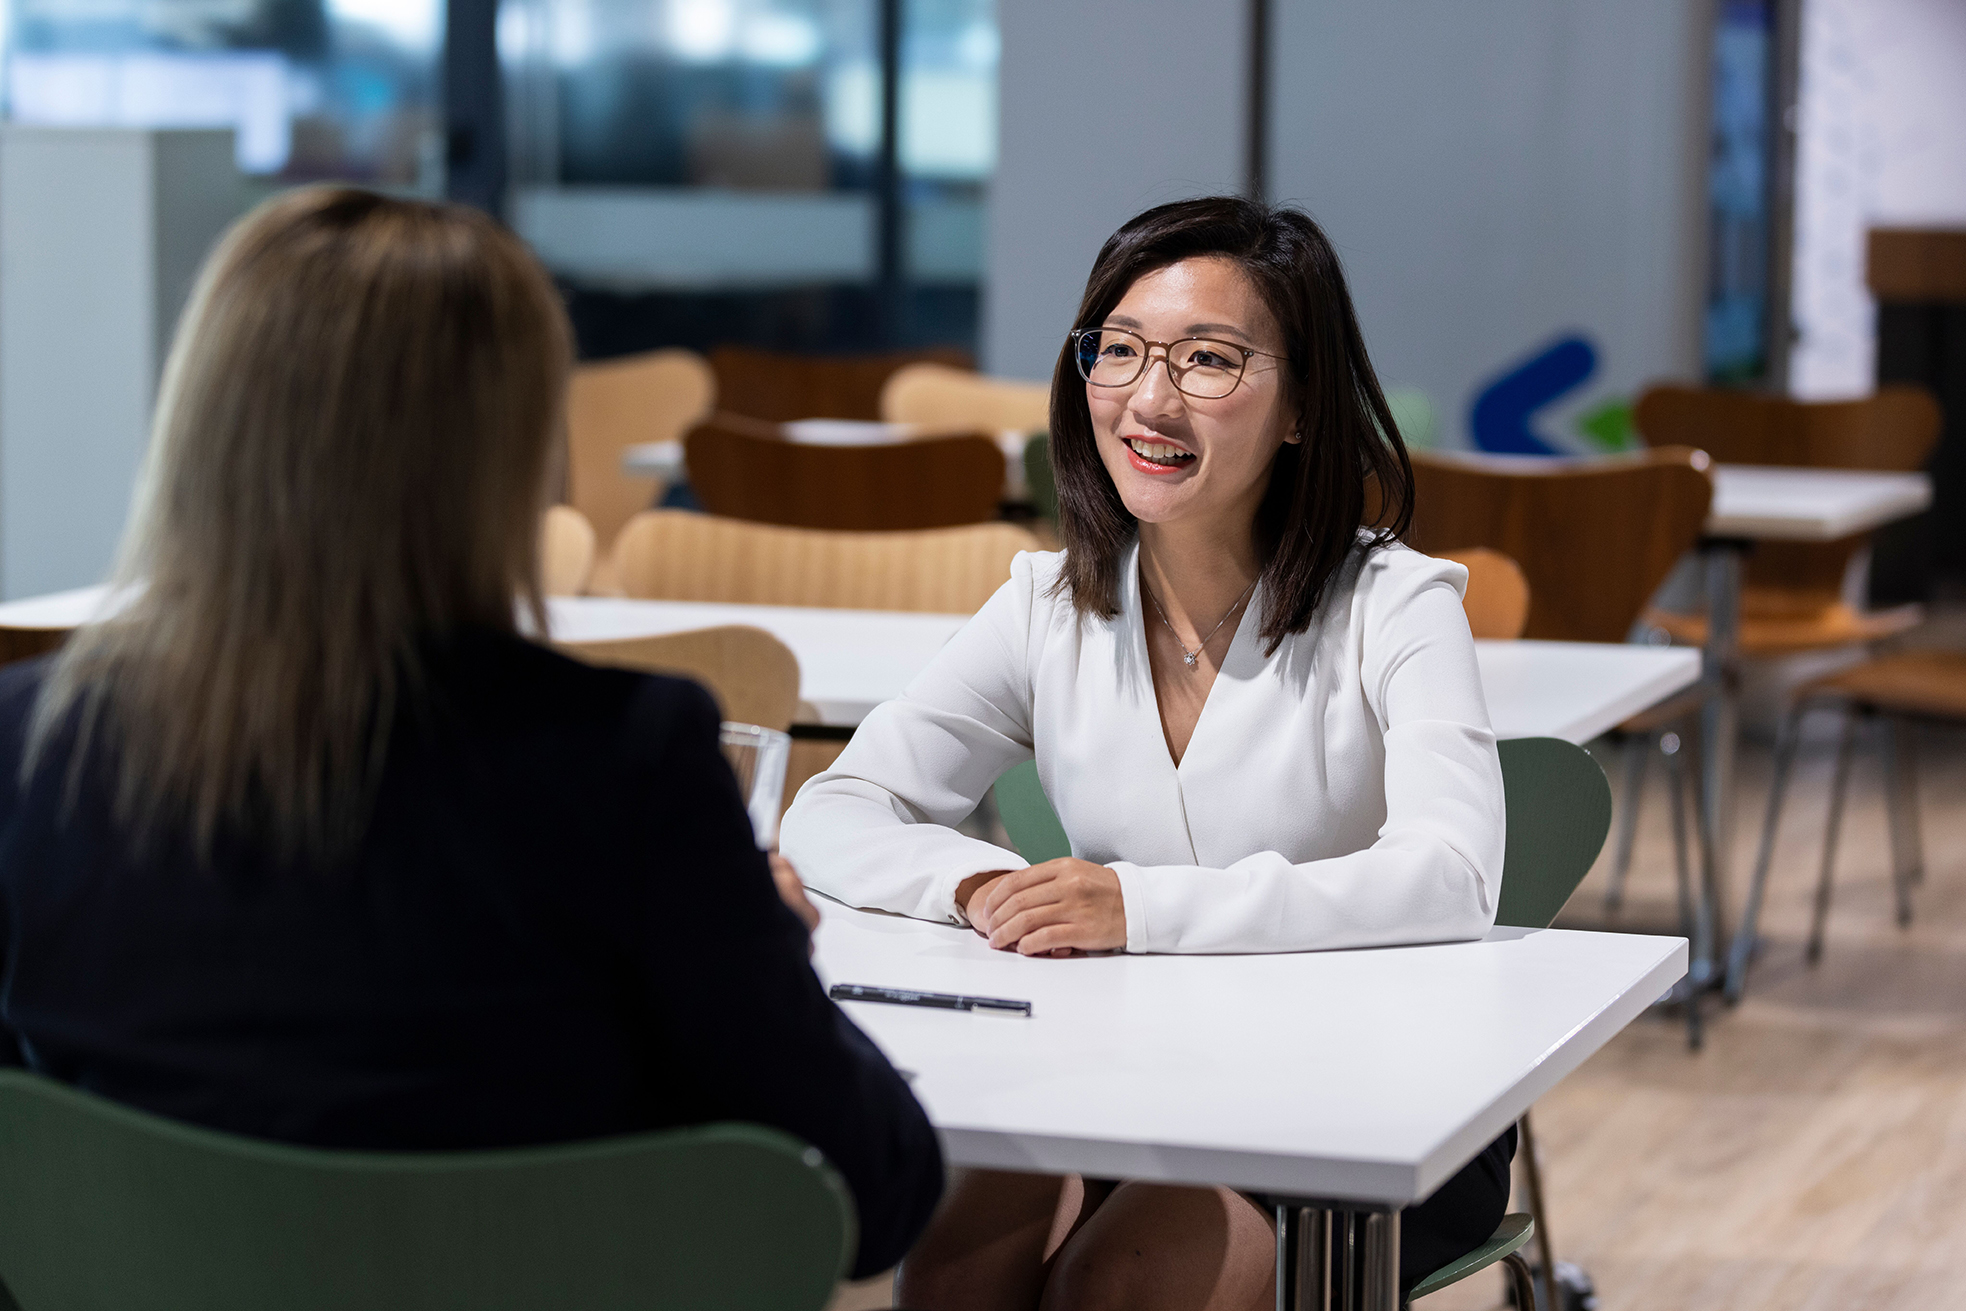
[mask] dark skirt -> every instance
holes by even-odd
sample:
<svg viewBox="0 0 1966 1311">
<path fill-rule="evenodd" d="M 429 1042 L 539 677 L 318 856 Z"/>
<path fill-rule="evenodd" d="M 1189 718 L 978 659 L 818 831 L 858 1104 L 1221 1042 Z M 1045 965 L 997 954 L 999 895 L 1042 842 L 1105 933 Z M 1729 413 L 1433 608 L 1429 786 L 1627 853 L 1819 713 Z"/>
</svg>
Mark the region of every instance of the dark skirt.
<svg viewBox="0 0 1966 1311">
<path fill-rule="evenodd" d="M 1426 1199 L 1402 1211 L 1400 1243 L 1400 1291 L 1403 1299 L 1421 1279 L 1488 1242 L 1507 1210 L 1511 1185 L 1511 1167 L 1517 1144 L 1517 1128 L 1513 1125 Z"/>
</svg>

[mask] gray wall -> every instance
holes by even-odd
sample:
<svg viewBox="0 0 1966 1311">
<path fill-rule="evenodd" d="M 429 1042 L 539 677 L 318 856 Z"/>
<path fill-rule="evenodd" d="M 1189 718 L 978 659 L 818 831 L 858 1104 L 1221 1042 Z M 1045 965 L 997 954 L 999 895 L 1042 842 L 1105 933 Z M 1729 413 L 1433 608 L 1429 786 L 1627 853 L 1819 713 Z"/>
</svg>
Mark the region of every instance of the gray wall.
<svg viewBox="0 0 1966 1311">
<path fill-rule="evenodd" d="M 1301 203 L 1326 227 L 1344 260 L 1369 344 L 1384 381 L 1419 386 L 1433 400 L 1447 444 L 1466 442 L 1468 408 L 1480 384 L 1561 332 L 1582 331 L 1600 351 L 1597 376 L 1540 416 L 1535 428 L 1551 442 L 1579 442 L 1571 424 L 1578 413 L 1662 377 L 1695 377 L 1699 367 L 1710 0 L 1293 0 L 1273 6 L 1271 195 Z"/>
<path fill-rule="evenodd" d="M 1098 248 L 1120 223 L 1150 205 L 1197 194 L 1240 190 L 1245 168 L 1246 11 L 1242 0 L 1226 0 L 1207 8 L 1168 0 L 1126 0 L 1124 4 L 1060 3 L 1056 0 L 999 0 L 1001 30 L 999 164 L 990 188 L 981 365 L 991 373 L 1022 378 L 1048 378 Z"/>
<path fill-rule="evenodd" d="M 171 331 L 202 255 L 242 203 L 230 133 L 12 127 L 0 130 L 0 598 L 14 598 L 91 584 L 103 578 L 121 534 L 148 434 L 156 381 Z"/>
</svg>

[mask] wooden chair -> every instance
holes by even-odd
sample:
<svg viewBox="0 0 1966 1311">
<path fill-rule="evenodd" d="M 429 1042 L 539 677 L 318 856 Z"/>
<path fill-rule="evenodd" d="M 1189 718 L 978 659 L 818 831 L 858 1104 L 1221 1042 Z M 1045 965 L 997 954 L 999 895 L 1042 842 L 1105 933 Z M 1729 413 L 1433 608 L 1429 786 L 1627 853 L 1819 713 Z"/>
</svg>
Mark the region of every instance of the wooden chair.
<svg viewBox="0 0 1966 1311">
<path fill-rule="evenodd" d="M 639 598 L 972 614 L 1009 578 L 1011 560 L 1018 552 L 1038 549 L 1027 530 L 1003 522 L 918 532 L 840 533 L 760 525 L 670 509 L 639 514 L 624 530 L 616 546 L 616 568 L 626 594 Z"/>
<path fill-rule="evenodd" d="M 701 505 L 711 514 L 756 522 L 839 531 L 917 530 L 991 521 L 998 517 L 1005 476 L 1005 456 L 994 440 L 983 436 L 957 436 L 873 445 L 838 446 L 805 444 L 756 435 L 731 426 L 711 422 L 692 429 L 684 443 L 691 487 Z"/>
<path fill-rule="evenodd" d="M 0 626 L 0 666 L 14 661 L 30 659 L 56 651 L 66 640 L 73 630 L 66 628 L 29 628 Z"/>
<path fill-rule="evenodd" d="M 1804 684 L 1794 695 L 1778 736 L 1768 808 L 1748 900 L 1729 954 L 1726 988 L 1730 1000 L 1742 996 L 1786 789 L 1805 713 L 1818 708 L 1836 710 L 1841 717 L 1818 880 L 1805 958 L 1812 966 L 1820 961 L 1832 893 L 1834 866 L 1855 730 L 1860 721 L 1875 721 L 1880 729 L 1897 920 L 1904 927 L 1912 920 L 1911 888 L 1923 879 L 1923 858 L 1917 804 L 1913 732 L 1918 721 L 1966 724 L 1966 651 L 1907 650 L 1880 656 Z"/>
<path fill-rule="evenodd" d="M 1720 463 L 1907 472 L 1923 467 L 1936 443 L 1941 423 L 1939 407 L 1928 392 L 1916 386 L 1888 386 L 1863 399 L 1835 402 L 1804 402 L 1756 393 L 1666 386 L 1649 389 L 1634 408 L 1635 425 L 1648 444 L 1698 447 Z M 1904 606 L 1876 612 L 1857 611 L 1842 599 L 1850 559 L 1869 542 L 1869 533 L 1826 543 L 1760 542 L 1747 557 L 1742 581 L 1739 650 L 1745 657 L 1768 657 L 1872 641 L 1902 633 L 1919 621 L 1919 607 Z M 1687 645 L 1705 644 L 1705 617 L 1654 611 L 1649 620 Z"/>
<path fill-rule="evenodd" d="M 590 664 L 688 677 L 704 685 L 715 695 L 725 720 L 788 731 L 799 708 L 800 671 L 795 654 L 773 635 L 755 627 L 733 625 L 634 638 L 556 644 L 562 651 Z"/>
<path fill-rule="evenodd" d="M 711 411 L 717 390 L 709 365 L 701 356 L 686 350 L 661 350 L 581 366 L 574 371 L 567 399 L 568 457 L 567 501 L 586 517 L 604 548 L 632 515 L 651 506 L 663 490 L 659 479 L 629 476 L 622 468 L 623 451 L 631 445 L 680 439 L 688 428 Z"/>
<path fill-rule="evenodd" d="M 880 417 L 885 421 L 918 424 L 929 430 L 959 432 L 1013 430 L 1031 432 L 1049 429 L 1049 384 L 995 378 L 933 362 L 907 365 L 890 376 L 882 388 L 879 403 Z"/>
<path fill-rule="evenodd" d="M 552 596 L 573 596 L 583 593 L 592 573 L 596 555 L 596 532 L 583 514 L 568 505 L 556 505 L 548 508 L 541 522 L 539 548 L 541 583 L 546 594 Z"/>
<path fill-rule="evenodd" d="M 1713 492 L 1708 459 L 1698 451 L 1674 448 L 1631 456 L 1581 460 L 1525 459 L 1414 452 L 1415 510 L 1408 544 L 1431 555 L 1481 546 L 1504 554 L 1520 566 L 1531 594 L 1523 636 L 1531 639 L 1624 642 L 1649 599 L 1679 558 L 1697 542 Z"/>
<path fill-rule="evenodd" d="M 1478 639 L 1513 640 L 1521 637 L 1527 618 L 1530 597 L 1528 585 L 1519 566 L 1505 554 L 1484 548 L 1471 548 L 1464 550 L 1439 552 L 1438 558 L 1454 561 L 1466 567 L 1470 575 L 1463 601 L 1473 636 Z"/>
<path fill-rule="evenodd" d="M 926 362 L 967 369 L 974 363 L 967 352 L 950 348 L 845 356 L 820 356 L 763 350 L 744 346 L 722 346 L 711 351 L 708 362 L 713 372 L 720 410 L 772 422 L 817 418 L 878 420 L 881 416 L 880 401 L 883 387 L 894 373 L 910 364 Z"/>
</svg>

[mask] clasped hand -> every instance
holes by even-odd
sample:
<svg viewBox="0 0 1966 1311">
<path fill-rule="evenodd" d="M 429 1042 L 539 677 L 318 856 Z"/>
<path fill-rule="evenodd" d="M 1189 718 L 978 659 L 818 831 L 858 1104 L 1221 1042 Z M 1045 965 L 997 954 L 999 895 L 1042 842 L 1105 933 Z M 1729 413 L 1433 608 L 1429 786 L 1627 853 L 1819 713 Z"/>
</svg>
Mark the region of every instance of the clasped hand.
<svg viewBox="0 0 1966 1311">
<path fill-rule="evenodd" d="M 992 873 L 967 879 L 958 892 L 972 925 L 996 948 L 1028 955 L 1068 955 L 1072 950 L 1093 951 L 1121 949 L 1126 943 L 1126 919 L 1118 875 L 1108 867 L 1075 858 L 1062 858 L 1014 871 Z"/>
</svg>

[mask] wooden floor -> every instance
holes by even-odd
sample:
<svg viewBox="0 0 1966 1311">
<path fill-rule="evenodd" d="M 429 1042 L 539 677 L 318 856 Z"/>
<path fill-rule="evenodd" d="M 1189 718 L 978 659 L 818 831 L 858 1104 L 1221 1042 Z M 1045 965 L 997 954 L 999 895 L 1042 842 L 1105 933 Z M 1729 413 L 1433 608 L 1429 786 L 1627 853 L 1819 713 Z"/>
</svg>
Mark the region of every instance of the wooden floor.
<svg viewBox="0 0 1966 1311">
<path fill-rule="evenodd" d="M 1920 733 L 1920 789 L 1927 870 L 1910 929 L 1892 920 L 1888 846 L 1876 755 L 1860 749 L 1852 781 L 1825 959 L 1812 970 L 1801 959 L 1822 837 L 1830 742 L 1806 745 L 1791 786 L 1763 925 L 1766 943 L 1745 1002 L 1731 1011 L 1710 1000 L 1706 1049 L 1689 1053 L 1680 1015 L 1659 1010 L 1635 1023 L 1536 1106 L 1556 1256 L 1582 1265 L 1596 1281 L 1602 1311 L 1848 1311 L 1966 1307 L 1966 731 L 1930 729 Z M 1663 785 L 1654 770 L 1621 924 L 1674 932 L 1672 868 Z M 1770 774 L 1767 745 L 1750 739 L 1742 751 L 1733 902 L 1744 895 Z M 1418 1304 L 1427 1311 L 1472 1311 L 1501 1304 L 1500 1278 L 1484 1273 Z M 1559 920 L 1565 927 L 1603 927 L 1604 859 Z M 833 1311 L 889 1306 L 884 1280 L 844 1290 Z"/>
</svg>

